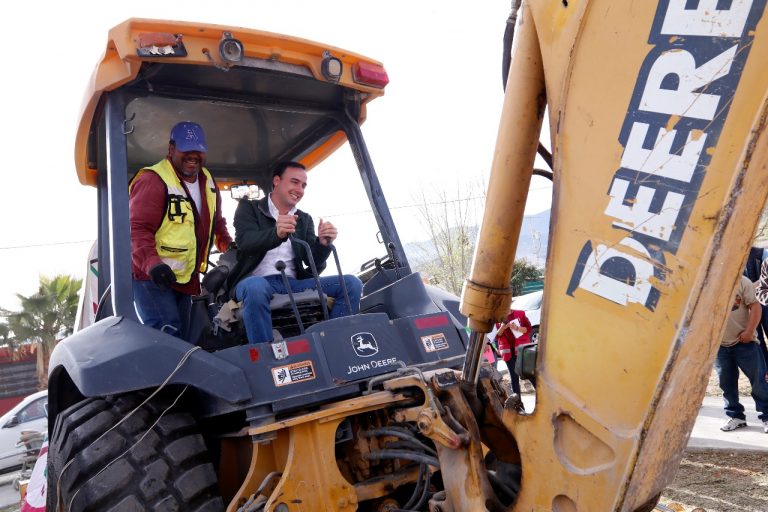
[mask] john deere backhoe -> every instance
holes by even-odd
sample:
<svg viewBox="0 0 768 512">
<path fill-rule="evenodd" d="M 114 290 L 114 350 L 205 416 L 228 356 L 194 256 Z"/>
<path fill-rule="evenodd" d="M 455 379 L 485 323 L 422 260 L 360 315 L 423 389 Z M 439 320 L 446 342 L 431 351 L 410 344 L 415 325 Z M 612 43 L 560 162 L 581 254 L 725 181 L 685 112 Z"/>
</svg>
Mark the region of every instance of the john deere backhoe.
<svg viewBox="0 0 768 512">
<path fill-rule="evenodd" d="M 382 95 L 388 79 L 381 63 L 340 49 L 265 32 L 201 24 L 130 20 L 114 28 L 87 95 L 77 139 L 76 164 L 80 181 L 99 190 L 99 320 L 58 344 L 50 362 L 48 510 L 331 511 L 650 511 L 675 474 L 700 404 L 735 285 L 768 192 L 768 29 L 764 1 L 669 0 L 623 3 L 606 0 L 530 0 L 514 6 L 509 20 L 506 94 L 474 264 L 460 301 L 425 285 L 409 266 L 360 132 L 368 102 Z M 214 291 L 203 297 L 202 328 L 186 342 L 141 325 L 132 309 L 127 188 L 132 173 L 163 155 L 170 126 L 190 117 L 209 132 L 208 166 L 222 188 L 253 184 L 267 191 L 270 167 L 282 159 L 300 160 L 312 168 L 347 141 L 352 149 L 388 254 L 368 268 L 360 314 L 341 319 L 305 321 L 307 312 L 296 307 L 280 342 L 248 346 L 235 334 L 223 337 L 206 324 L 208 311 L 227 298 Z M 554 186 L 540 342 L 535 360 L 536 406 L 527 413 L 493 368 L 481 362 L 486 331 L 508 311 L 511 294 L 508 285 L 542 122 L 550 123 Z"/>
</svg>

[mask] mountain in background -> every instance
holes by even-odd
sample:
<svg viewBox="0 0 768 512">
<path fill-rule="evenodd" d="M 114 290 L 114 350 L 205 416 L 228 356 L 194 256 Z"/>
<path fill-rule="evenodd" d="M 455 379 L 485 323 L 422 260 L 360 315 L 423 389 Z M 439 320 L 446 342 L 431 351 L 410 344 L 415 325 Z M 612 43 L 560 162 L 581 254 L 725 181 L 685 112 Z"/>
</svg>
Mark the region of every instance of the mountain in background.
<svg viewBox="0 0 768 512">
<path fill-rule="evenodd" d="M 530 263 L 543 269 L 545 263 L 548 243 L 550 211 L 549 209 L 533 215 L 524 216 L 521 227 L 520 236 L 516 253 L 516 259 L 525 259 Z M 404 249 L 415 268 L 435 257 L 434 249 L 429 240 L 405 243 Z M 476 239 L 480 226 L 470 229 L 472 238 Z"/>
<path fill-rule="evenodd" d="M 534 215 L 524 216 L 521 228 L 516 255 L 516 259 L 522 258 L 539 267 L 544 267 L 547 252 L 549 228 L 550 210 L 546 210 Z"/>
</svg>

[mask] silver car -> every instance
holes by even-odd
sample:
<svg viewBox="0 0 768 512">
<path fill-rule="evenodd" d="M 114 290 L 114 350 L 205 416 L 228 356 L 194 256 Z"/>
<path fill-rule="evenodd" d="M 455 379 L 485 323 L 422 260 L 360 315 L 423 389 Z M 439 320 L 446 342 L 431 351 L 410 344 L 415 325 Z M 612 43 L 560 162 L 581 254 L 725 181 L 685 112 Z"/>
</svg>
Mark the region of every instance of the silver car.
<svg viewBox="0 0 768 512">
<path fill-rule="evenodd" d="M 18 404 L 0 418 L 0 473 L 22 466 L 24 454 L 27 450 L 25 446 L 19 444 L 22 431 L 47 432 L 47 411 L 48 391 L 44 390 L 32 394 L 26 397 Z"/>
<path fill-rule="evenodd" d="M 529 338 L 532 343 L 537 343 L 538 341 L 543 294 L 543 290 L 533 292 L 519 296 L 512 301 L 511 309 L 524 311 L 533 328 Z"/>
</svg>

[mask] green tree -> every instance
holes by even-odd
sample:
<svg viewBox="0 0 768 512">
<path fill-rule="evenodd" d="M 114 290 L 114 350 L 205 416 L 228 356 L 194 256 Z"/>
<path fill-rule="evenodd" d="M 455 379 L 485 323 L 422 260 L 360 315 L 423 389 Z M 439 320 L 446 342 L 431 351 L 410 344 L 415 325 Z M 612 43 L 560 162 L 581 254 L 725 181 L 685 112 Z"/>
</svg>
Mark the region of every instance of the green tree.
<svg viewBox="0 0 768 512">
<path fill-rule="evenodd" d="M 10 347 L 12 351 L 15 350 L 15 339 L 7 322 L 2 322 L 0 325 L 0 345 L 2 345 Z"/>
<path fill-rule="evenodd" d="M 522 294 L 523 287 L 526 282 L 531 281 L 539 280 L 543 278 L 543 270 L 523 259 L 517 259 L 514 263 L 510 281 L 510 285 L 514 297 Z"/>
<path fill-rule="evenodd" d="M 15 294 L 21 303 L 21 310 L 16 312 L 3 310 L 2 314 L 7 318 L 8 338 L 13 338 L 12 346 L 28 343 L 37 344 L 37 369 L 39 382 L 43 388 L 47 379 L 48 358 L 56 342 L 72 333 L 79 299 L 78 294 L 82 280 L 66 275 L 58 275 L 52 278 L 41 276 L 38 291 L 30 296 Z"/>
</svg>

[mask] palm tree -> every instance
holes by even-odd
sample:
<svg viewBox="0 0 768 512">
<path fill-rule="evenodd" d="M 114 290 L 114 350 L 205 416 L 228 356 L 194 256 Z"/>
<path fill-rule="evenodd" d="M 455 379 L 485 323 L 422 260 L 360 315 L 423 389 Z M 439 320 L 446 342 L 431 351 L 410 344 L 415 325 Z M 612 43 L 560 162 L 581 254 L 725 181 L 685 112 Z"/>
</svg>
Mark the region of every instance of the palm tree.
<svg viewBox="0 0 768 512">
<path fill-rule="evenodd" d="M 37 373 L 41 388 L 46 387 L 48 363 L 51 352 L 57 341 L 72 333 L 78 304 L 78 294 L 82 281 L 67 275 L 58 275 L 52 278 L 41 276 L 39 289 L 35 294 L 28 296 L 17 294 L 22 310 L 17 312 L 4 311 L 9 329 L 13 334 L 17 346 L 21 343 L 37 343 Z"/>
</svg>

